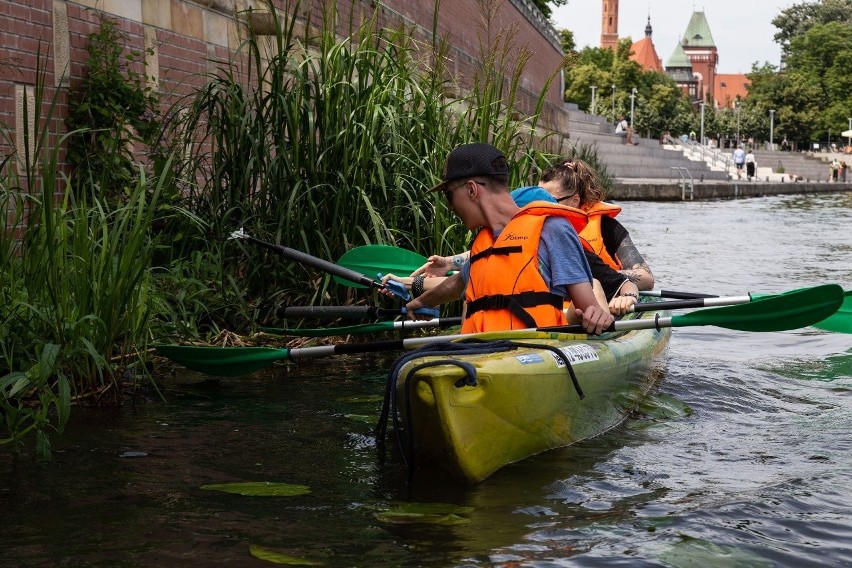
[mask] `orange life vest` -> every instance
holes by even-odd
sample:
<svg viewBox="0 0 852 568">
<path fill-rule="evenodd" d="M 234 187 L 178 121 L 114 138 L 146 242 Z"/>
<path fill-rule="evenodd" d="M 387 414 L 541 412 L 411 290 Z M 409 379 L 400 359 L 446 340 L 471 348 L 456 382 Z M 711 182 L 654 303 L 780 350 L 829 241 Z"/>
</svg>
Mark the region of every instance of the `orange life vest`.
<svg viewBox="0 0 852 568">
<path fill-rule="evenodd" d="M 607 264 L 615 270 L 621 270 L 622 266 L 616 258 L 608 252 L 603 239 L 601 228 L 601 221 L 603 216 L 614 218 L 620 213 L 622 207 L 615 205 L 606 203 L 601 201 L 583 209 L 588 216 L 588 222 L 579 235 L 585 247 L 595 253 Z"/>
<path fill-rule="evenodd" d="M 483 228 L 474 240 L 470 258 L 470 277 L 465 292 L 467 311 L 461 332 L 496 331 L 558 325 L 563 325 L 566 321 L 562 310 L 564 297 L 551 293 L 539 271 L 538 249 L 542 229 L 547 216 L 565 217 L 577 231 L 581 230 L 587 222 L 585 212 L 562 205 L 532 202 L 516 213 L 495 240 L 491 229 Z"/>
</svg>

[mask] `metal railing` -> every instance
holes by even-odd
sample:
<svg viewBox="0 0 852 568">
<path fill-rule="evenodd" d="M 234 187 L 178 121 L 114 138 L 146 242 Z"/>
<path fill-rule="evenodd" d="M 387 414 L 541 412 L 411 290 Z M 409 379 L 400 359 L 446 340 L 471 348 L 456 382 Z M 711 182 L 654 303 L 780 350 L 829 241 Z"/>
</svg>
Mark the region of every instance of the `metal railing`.
<svg viewBox="0 0 852 568">
<path fill-rule="evenodd" d="M 675 138 L 670 135 L 665 138 L 665 143 L 676 146 L 680 150 L 686 155 L 697 157 L 712 167 L 715 166 L 723 168 L 729 174 L 733 163 L 733 159 L 731 154 L 724 152 L 721 149 L 702 145 L 695 141 L 687 139 L 686 141 L 680 138 Z"/>
<path fill-rule="evenodd" d="M 694 185 L 695 183 L 688 168 L 680 166 L 673 166 L 669 169 L 677 172 L 679 178 L 678 182 L 681 188 L 681 199 L 685 201 L 687 193 L 687 187 L 690 200 L 694 200 Z M 671 174 L 669 180 L 673 181 L 673 177 Z"/>
</svg>

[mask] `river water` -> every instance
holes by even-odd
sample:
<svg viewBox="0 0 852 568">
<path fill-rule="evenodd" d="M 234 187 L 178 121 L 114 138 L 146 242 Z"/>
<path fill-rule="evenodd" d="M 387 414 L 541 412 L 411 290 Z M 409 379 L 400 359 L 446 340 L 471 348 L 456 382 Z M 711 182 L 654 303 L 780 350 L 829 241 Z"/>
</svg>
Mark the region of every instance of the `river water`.
<svg viewBox="0 0 852 568">
<path fill-rule="evenodd" d="M 707 327 L 675 328 L 659 385 L 642 411 L 620 428 L 589 442 L 550 452 L 507 467 L 474 487 L 462 487 L 437 473 L 419 472 L 410 486 L 404 483 L 401 464 L 391 447 L 383 460 L 371 431 L 377 420 L 390 355 L 353 356 L 299 361 L 239 379 L 218 379 L 182 372 L 163 380 L 165 402 L 150 401 L 118 409 L 76 410 L 64 436 L 54 439 L 55 459 L 41 465 L 28 456 L 0 455 L 0 566 L 270 566 L 251 554 L 252 546 L 274 551 L 276 559 L 330 566 L 815 566 L 852 564 L 852 336 L 809 329 L 778 333 L 747 333 Z M 779 292 L 833 281 L 852 289 L 852 194 L 767 197 L 740 201 L 665 203 L 630 202 L 621 217 L 652 267 L 660 288 L 731 295 L 749 292 Z M 408 503 L 429 503 L 455 507 L 457 524 L 391 523 L 378 512 Z M 292 497 L 249 497 L 200 489 L 203 484 L 260 481 L 307 485 L 311 493 Z"/>
</svg>

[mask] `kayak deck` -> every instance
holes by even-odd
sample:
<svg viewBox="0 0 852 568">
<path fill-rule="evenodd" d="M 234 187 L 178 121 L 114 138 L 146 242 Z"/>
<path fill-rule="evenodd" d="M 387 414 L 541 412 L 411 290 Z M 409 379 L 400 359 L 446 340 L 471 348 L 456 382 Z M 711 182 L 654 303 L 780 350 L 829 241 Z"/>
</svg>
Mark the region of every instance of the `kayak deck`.
<svg viewBox="0 0 852 568">
<path fill-rule="evenodd" d="M 477 482 L 504 466 L 550 449 L 564 446 L 599 435 L 620 424 L 645 397 L 657 379 L 651 368 L 667 346 L 671 330 L 663 328 L 611 333 L 596 338 L 583 335 L 531 332 L 504 332 L 488 334 L 489 338 L 511 341 L 521 346 L 498 352 L 429 354 L 414 358 L 403 365 L 396 378 L 396 394 L 404 429 L 412 447 L 407 450 L 412 455 L 436 462 L 456 478 L 470 483 Z M 653 312 L 642 316 L 650 319 Z"/>
</svg>

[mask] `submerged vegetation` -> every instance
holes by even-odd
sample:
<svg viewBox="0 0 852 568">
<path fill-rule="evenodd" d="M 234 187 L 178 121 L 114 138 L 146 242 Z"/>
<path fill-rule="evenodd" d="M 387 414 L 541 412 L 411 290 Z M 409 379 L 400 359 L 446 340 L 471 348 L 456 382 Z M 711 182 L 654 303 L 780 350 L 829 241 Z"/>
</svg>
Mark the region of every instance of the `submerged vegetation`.
<svg viewBox="0 0 852 568">
<path fill-rule="evenodd" d="M 543 99 L 531 115 L 515 111 L 520 75 L 530 53 L 514 51 L 512 30 L 487 30 L 483 52 L 492 54 L 477 71 L 472 92 L 464 95 L 444 67 L 448 49 L 433 30 L 431 46 L 416 45 L 413 28 L 382 29 L 371 19 L 339 39 L 333 11 L 328 11 L 317 28 L 281 14 L 272 36 L 248 36 L 238 58 L 206 77 L 205 84 L 167 110 L 152 133 L 151 95 L 134 74 L 125 75 L 127 89 L 78 89 L 70 133 L 62 136 L 53 102 L 45 99 L 43 82 L 35 87 L 35 132 L 24 132 L 27 159 L 14 155 L 0 159 L 0 401 L 0 444 L 18 445 L 35 432 L 40 455 L 49 455 L 48 433 L 63 428 L 73 404 L 121 404 L 136 378 L 150 378 L 148 343 L 187 340 L 209 341 L 226 331 L 244 332 L 274 321 L 277 305 L 356 301 L 351 290 L 333 286 L 329 277 L 226 238 L 237 228 L 333 262 L 352 246 L 383 242 L 427 254 L 464 249 L 469 236 L 439 198 L 423 191 L 438 180 L 445 155 L 458 143 L 490 141 L 513 157 L 512 184 L 530 183 L 558 150 L 595 160 L 594 148 L 574 148 L 538 124 Z M 105 22 L 91 38 L 99 77 L 90 77 L 91 85 L 119 78 L 121 33 Z M 74 171 L 65 176 L 60 165 L 61 149 L 68 139 L 79 141 L 71 145 Z M 131 141 L 147 158 L 130 166 L 126 149 Z M 117 98 L 128 97 L 136 104 L 130 113 L 118 117 Z M 85 119 L 112 115 L 120 134 L 102 137 L 109 121 Z M 3 129 L 9 147 L 14 147 L 8 127 Z"/>
</svg>

